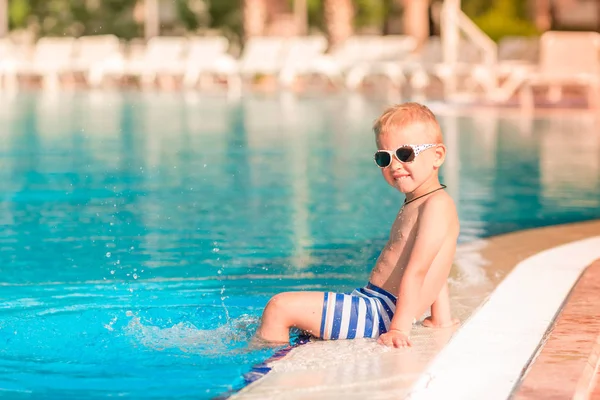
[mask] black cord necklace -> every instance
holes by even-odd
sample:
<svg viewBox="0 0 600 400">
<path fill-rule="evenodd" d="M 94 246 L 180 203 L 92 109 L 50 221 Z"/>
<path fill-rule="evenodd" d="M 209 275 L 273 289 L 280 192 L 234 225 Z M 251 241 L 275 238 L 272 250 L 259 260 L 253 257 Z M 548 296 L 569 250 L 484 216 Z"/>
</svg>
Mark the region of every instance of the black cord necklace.
<svg viewBox="0 0 600 400">
<path fill-rule="evenodd" d="M 406 197 L 403 206 L 403 207 L 410 203 L 415 201 L 423 197 L 433 193 L 440 190 L 445 189 L 447 186 L 443 184 L 440 185 L 442 186 L 438 188 L 419 196 L 409 201 L 406 201 Z"/>
</svg>

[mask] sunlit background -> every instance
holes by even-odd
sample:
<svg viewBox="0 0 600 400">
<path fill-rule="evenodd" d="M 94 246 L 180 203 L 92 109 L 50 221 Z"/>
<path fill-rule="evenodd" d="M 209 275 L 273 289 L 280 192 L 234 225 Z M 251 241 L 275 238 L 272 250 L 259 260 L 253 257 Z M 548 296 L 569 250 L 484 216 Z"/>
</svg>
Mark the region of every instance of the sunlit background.
<svg viewBox="0 0 600 400">
<path fill-rule="evenodd" d="M 375 148 L 370 124 L 387 104 L 411 99 L 426 102 L 439 117 L 449 154 L 440 176 L 457 204 L 461 223 L 460 244 L 477 243 L 488 237 L 517 230 L 600 218 L 600 136 L 598 132 L 598 2 L 586 1 L 449 0 L 445 2 L 373 0 L 237 0 L 123 1 L 0 0 L 0 223 L 0 397 L 83 398 L 207 398 L 224 397 L 245 386 L 251 368 L 274 354 L 247 348 L 263 308 L 272 294 L 288 290 L 348 290 L 364 284 L 404 197 L 386 185 L 372 159 Z M 486 262 L 474 262 L 453 270 L 450 281 L 457 316 L 467 316 L 501 278 Z"/>
</svg>

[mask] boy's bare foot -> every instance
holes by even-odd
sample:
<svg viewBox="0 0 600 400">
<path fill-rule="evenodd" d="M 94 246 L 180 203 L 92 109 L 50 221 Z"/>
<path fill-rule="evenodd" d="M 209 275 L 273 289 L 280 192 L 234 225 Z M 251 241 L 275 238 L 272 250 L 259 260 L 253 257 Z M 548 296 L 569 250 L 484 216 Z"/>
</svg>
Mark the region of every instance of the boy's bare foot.
<svg viewBox="0 0 600 400">
<path fill-rule="evenodd" d="M 448 321 L 438 320 L 431 318 L 433 317 L 428 317 L 423 320 L 423 323 L 422 323 L 424 327 L 433 328 L 448 328 L 456 326 L 460 324 L 460 320 L 456 319 L 451 319 Z"/>
</svg>

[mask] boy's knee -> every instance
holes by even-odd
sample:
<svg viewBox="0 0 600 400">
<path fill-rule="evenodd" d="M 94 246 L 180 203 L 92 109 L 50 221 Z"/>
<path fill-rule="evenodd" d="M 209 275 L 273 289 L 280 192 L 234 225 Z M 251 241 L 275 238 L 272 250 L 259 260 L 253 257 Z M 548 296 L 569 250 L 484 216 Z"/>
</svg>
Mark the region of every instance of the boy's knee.
<svg viewBox="0 0 600 400">
<path fill-rule="evenodd" d="M 286 303 L 287 303 L 286 298 L 286 293 L 279 293 L 271 298 L 268 302 L 265 308 L 264 315 L 274 318 L 280 318 L 285 315 Z"/>
<path fill-rule="evenodd" d="M 266 309 L 270 309 L 274 311 L 276 311 L 282 308 L 285 302 L 285 293 L 279 293 L 272 297 L 268 302 L 266 306 Z"/>
</svg>

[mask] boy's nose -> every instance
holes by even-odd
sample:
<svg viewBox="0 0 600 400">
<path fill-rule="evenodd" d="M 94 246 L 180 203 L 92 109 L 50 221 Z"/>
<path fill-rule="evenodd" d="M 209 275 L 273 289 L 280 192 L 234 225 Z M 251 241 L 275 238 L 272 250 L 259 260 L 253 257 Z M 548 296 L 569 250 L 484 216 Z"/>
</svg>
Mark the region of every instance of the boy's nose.
<svg viewBox="0 0 600 400">
<path fill-rule="evenodd" d="M 404 166 L 400 161 L 395 158 L 397 157 L 392 157 L 391 163 L 390 165 L 390 169 L 393 171 L 399 170 L 404 168 Z"/>
</svg>

